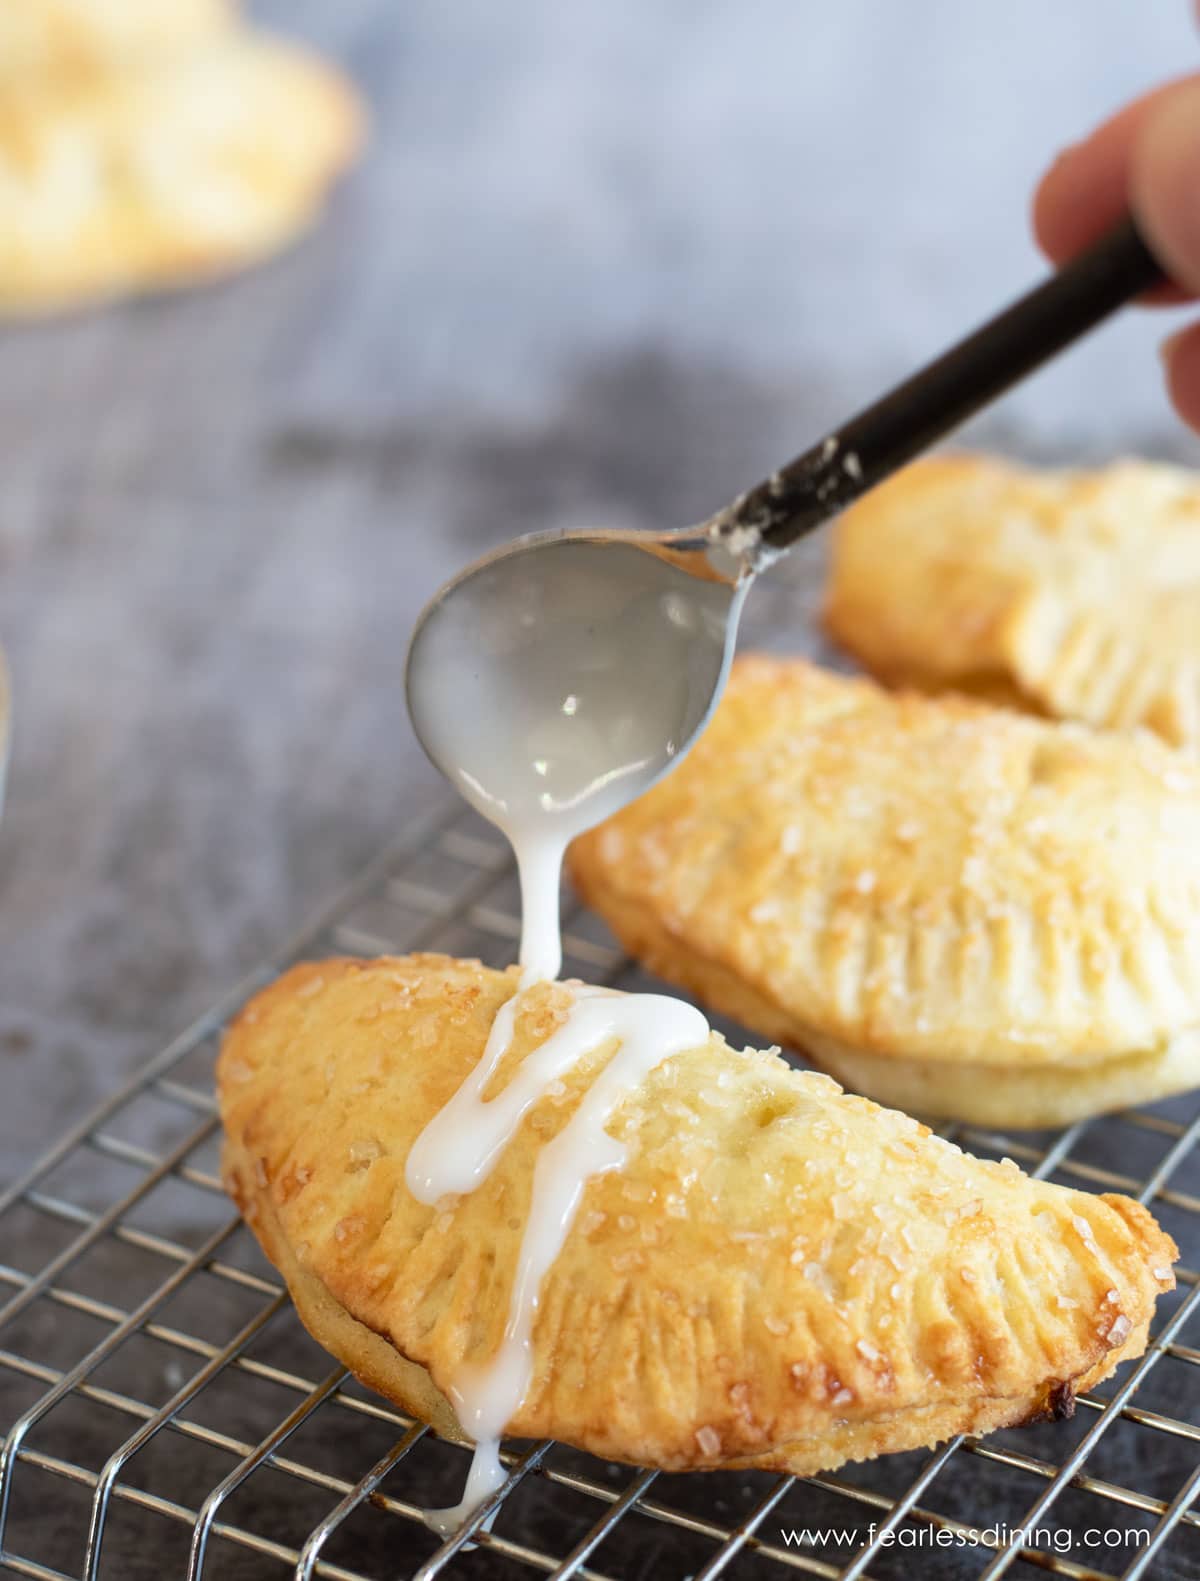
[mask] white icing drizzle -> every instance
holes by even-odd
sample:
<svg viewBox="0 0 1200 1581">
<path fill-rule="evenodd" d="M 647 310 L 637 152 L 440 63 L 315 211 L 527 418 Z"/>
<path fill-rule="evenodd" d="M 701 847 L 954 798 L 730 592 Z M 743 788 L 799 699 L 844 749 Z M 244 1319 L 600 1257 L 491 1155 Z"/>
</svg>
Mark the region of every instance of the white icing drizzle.
<svg viewBox="0 0 1200 1581">
<path fill-rule="evenodd" d="M 516 854 L 520 881 L 522 926 L 519 962 L 523 969 L 522 986 L 526 987 L 539 980 L 552 981 L 558 977 L 563 962 L 559 912 L 559 889 L 563 858 L 568 840 L 555 826 L 549 824 L 546 829 L 507 831 Z"/>
<path fill-rule="evenodd" d="M 440 1509 L 425 1510 L 424 1515 L 426 1524 L 443 1538 L 450 1538 L 470 1517 L 506 1480 L 506 1473 L 499 1457 L 499 1435 L 485 1441 L 477 1441 L 470 1466 L 463 1497 L 458 1504 Z M 485 1528 L 491 1525 L 491 1517 L 483 1523 Z"/>
<path fill-rule="evenodd" d="M 545 965 L 562 961 L 558 922 L 558 887 L 562 843 L 545 839 L 517 843 L 523 902 L 521 989 L 497 1013 L 482 1057 L 454 1095 L 418 1135 L 406 1162 L 406 1183 L 415 1198 L 432 1206 L 446 1196 L 469 1193 L 485 1182 L 531 1107 L 588 1055 L 615 1038 L 618 1047 L 583 1096 L 571 1119 L 538 1155 L 501 1346 L 487 1366 L 465 1368 L 447 1389 L 462 1426 L 477 1444 L 463 1501 L 449 1509 L 426 1512 L 431 1527 L 450 1536 L 506 1478 L 498 1454 L 500 1438 L 524 1399 L 532 1377 L 534 1328 L 543 1280 L 561 1250 L 588 1180 L 624 1165 L 625 1149 L 606 1129 L 617 1106 L 665 1058 L 708 1041 L 709 1024 L 695 1007 L 662 995 L 630 995 L 576 983 L 567 1016 L 541 1045 L 527 1053 L 498 1095 L 482 1097 L 511 1046 L 523 997 L 543 976 Z"/>
</svg>

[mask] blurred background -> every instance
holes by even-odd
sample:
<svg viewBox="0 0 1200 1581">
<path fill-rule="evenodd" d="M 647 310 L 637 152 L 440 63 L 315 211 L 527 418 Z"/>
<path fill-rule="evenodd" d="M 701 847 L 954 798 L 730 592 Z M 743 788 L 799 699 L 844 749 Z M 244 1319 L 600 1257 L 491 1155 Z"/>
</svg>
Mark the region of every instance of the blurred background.
<svg viewBox="0 0 1200 1581">
<path fill-rule="evenodd" d="M 370 102 L 371 143 L 317 228 L 284 256 L 229 283 L 0 329 L 0 632 L 13 672 L 15 733 L 8 805 L 0 832 L 0 1162 L 8 1175 L 276 944 L 439 790 L 407 727 L 401 684 L 406 635 L 418 608 L 446 575 L 490 545 L 537 526 L 675 524 L 700 518 L 1017 293 L 1041 268 L 1027 231 L 1029 192 L 1055 151 L 1136 90 L 1193 67 L 1199 53 L 1186 0 L 1134 7 L 1121 0 L 1006 0 L 1006 4 L 637 0 L 565 7 L 548 0 L 292 0 L 252 11 L 342 62 Z M 1073 462 L 1130 451 L 1194 461 L 1198 447 L 1169 413 L 1153 348 L 1171 317 L 1131 313 L 989 414 L 968 437 L 1034 459 Z"/>
</svg>

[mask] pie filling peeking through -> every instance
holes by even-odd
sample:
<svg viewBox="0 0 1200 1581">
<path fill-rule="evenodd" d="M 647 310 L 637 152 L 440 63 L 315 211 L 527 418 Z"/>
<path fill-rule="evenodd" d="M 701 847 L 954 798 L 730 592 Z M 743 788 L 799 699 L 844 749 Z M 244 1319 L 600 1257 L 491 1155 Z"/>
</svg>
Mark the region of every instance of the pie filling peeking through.
<svg viewBox="0 0 1200 1581">
<path fill-rule="evenodd" d="M 587 1180 L 560 1250 L 540 1285 L 527 1390 L 507 1429 L 518 1436 L 553 1436 L 603 1457 L 677 1470 L 746 1465 L 801 1473 L 1069 1411 L 1073 1397 L 1143 1350 L 1157 1294 L 1172 1287 L 1175 1247 L 1142 1206 L 1121 1196 L 1095 1196 L 1028 1179 L 1014 1164 L 976 1161 L 911 1118 L 843 1093 L 828 1077 L 791 1068 L 778 1054 L 732 1050 L 716 1035 L 657 1064 L 609 1114 L 607 1135 L 622 1148 L 622 1165 Z M 462 1437 L 449 1396 L 464 1369 L 486 1366 L 501 1344 L 538 1161 L 614 1056 L 612 1040 L 589 1051 L 532 1105 L 482 1184 L 428 1206 L 407 1190 L 405 1167 L 415 1140 L 477 1067 L 499 1009 L 517 993 L 518 976 L 437 955 L 367 961 L 334 960 L 296 967 L 253 999 L 228 1033 L 218 1067 L 225 1179 L 315 1337 L 373 1387 L 447 1435 Z M 495 1098 L 573 1009 L 573 985 L 543 982 L 520 994 L 513 1042 L 485 1096 Z"/>
<path fill-rule="evenodd" d="M 890 682 L 973 692 L 1040 713 L 1115 728 L 1146 727 L 1174 745 L 1200 750 L 1200 477 L 1179 467 L 1125 460 L 1094 471 L 1041 471 L 979 456 L 953 455 L 918 461 L 848 510 L 834 526 L 825 619 L 833 636 L 875 674 Z"/>
<path fill-rule="evenodd" d="M 1100 732 L 990 707 L 961 697 L 894 694 L 799 661 L 752 656 L 738 660 L 711 724 L 686 759 L 651 791 L 573 844 L 567 860 L 577 889 L 645 967 L 780 1044 L 801 1050 L 847 1085 L 892 1106 L 984 1124 L 1038 1128 L 1185 1090 L 1200 1083 L 1200 764 L 1148 736 Z"/>
</svg>

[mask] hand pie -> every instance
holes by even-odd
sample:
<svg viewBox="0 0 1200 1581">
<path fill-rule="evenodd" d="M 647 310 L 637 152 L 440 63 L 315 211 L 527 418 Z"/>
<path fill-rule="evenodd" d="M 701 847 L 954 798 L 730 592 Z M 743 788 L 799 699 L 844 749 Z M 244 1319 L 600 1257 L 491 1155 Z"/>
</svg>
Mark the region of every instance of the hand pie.
<svg viewBox="0 0 1200 1581">
<path fill-rule="evenodd" d="M 555 1437 L 604 1457 L 675 1470 L 745 1465 L 801 1473 L 1069 1411 L 1074 1396 L 1144 1349 L 1157 1293 L 1172 1287 L 1175 1247 L 1144 1208 L 1123 1196 L 1095 1196 L 1029 1180 L 1012 1164 L 980 1163 L 906 1116 L 844 1094 L 826 1076 L 793 1070 L 777 1054 L 733 1051 L 718 1037 L 660 1063 L 611 1115 L 608 1131 L 626 1147 L 624 1165 L 587 1183 L 561 1250 L 543 1280 L 533 1337 L 533 1379 L 510 1433 Z M 500 1343 L 538 1155 L 569 1118 L 614 1049 L 598 1047 L 556 1091 L 534 1104 L 483 1186 L 425 1207 L 407 1191 L 404 1163 L 417 1135 L 477 1065 L 498 1010 L 517 990 L 517 974 L 432 955 L 300 965 L 258 995 L 228 1033 L 218 1070 L 226 1182 L 316 1338 L 372 1386 L 443 1432 L 461 1437 L 446 1391 L 461 1367 L 487 1363 Z M 545 983 L 526 994 L 497 1090 L 562 1019 L 571 986 Z"/>
<path fill-rule="evenodd" d="M 362 135 L 362 115 L 353 91 L 341 76 L 301 50 L 252 33 L 235 33 L 196 53 L 109 76 L 6 84 L 0 113 L 0 310 L 34 312 L 136 289 L 179 284 L 244 266 L 275 250 L 310 223 L 331 182 L 355 153 Z"/>
<path fill-rule="evenodd" d="M 165 52 L 184 50 L 233 24 L 233 0 L 5 0 L 0 7 L 0 75 L 5 79 L 7 92 L 12 80 L 37 73 L 74 74 L 114 70 L 146 61 Z"/>
<path fill-rule="evenodd" d="M 1200 477 L 1177 468 L 1128 460 L 1094 472 L 1039 472 L 980 457 L 956 456 L 918 462 L 847 511 L 834 528 L 826 623 L 834 637 L 884 680 L 978 692 L 1044 713 L 1110 727 L 1146 726 L 1172 744 L 1200 748 Z"/>
<path fill-rule="evenodd" d="M 652 970 L 779 1043 L 802 1049 L 847 1085 L 897 1107 L 1001 1126 L 1048 1126 L 1200 1084 L 1200 764 L 1144 734 L 1124 736 L 1041 720 L 952 696 L 899 695 L 792 660 L 740 659 L 711 724 L 685 761 L 646 795 L 574 844 L 568 860 L 576 886 L 632 953 Z"/>
</svg>

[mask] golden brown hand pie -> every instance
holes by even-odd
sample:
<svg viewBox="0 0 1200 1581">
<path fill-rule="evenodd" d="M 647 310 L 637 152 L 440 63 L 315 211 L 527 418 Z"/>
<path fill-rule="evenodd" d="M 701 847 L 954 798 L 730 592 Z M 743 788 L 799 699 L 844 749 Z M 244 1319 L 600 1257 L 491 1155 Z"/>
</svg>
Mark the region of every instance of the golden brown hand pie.
<svg viewBox="0 0 1200 1581">
<path fill-rule="evenodd" d="M 38 73 L 75 74 L 109 71 L 144 62 L 161 54 L 188 49 L 234 23 L 233 0 L 4 0 L 0 7 L 0 74 L 7 94 L 13 79 Z"/>
<path fill-rule="evenodd" d="M 1069 1410 L 1074 1395 L 1144 1348 L 1157 1293 L 1172 1286 L 1173 1244 L 1138 1203 L 1032 1182 L 1012 1164 L 978 1162 L 907 1117 L 844 1094 L 827 1077 L 793 1070 L 776 1054 L 732 1051 L 716 1037 L 662 1063 L 613 1113 L 608 1130 L 626 1145 L 625 1167 L 590 1180 L 562 1249 L 540 1288 L 531 1389 L 510 1427 L 515 1435 L 554 1436 L 602 1456 L 673 1469 L 750 1465 L 802 1473 Z M 446 1392 L 464 1364 L 487 1364 L 499 1347 L 538 1154 L 566 1122 L 613 1046 L 600 1046 L 556 1094 L 535 1104 L 482 1187 L 426 1207 L 409 1195 L 403 1170 L 412 1142 L 478 1063 L 498 1008 L 516 992 L 518 976 L 435 955 L 364 962 L 333 960 L 295 968 L 253 1000 L 228 1034 L 218 1068 L 226 1182 L 317 1338 L 373 1387 L 448 1434 L 459 1434 Z M 527 996 L 497 1087 L 561 1019 L 570 989 L 544 983 Z"/>
<path fill-rule="evenodd" d="M 0 104 L 0 311 L 38 311 L 136 289 L 175 285 L 249 264 L 277 249 L 311 221 L 331 182 L 357 150 L 363 129 L 358 101 L 342 77 L 305 52 L 263 36 L 238 32 L 202 50 L 146 68 L 61 82 L 6 85 Z"/>
<path fill-rule="evenodd" d="M 980 457 L 957 456 L 921 461 L 866 497 L 842 517 L 832 533 L 832 570 L 825 615 L 831 633 L 879 677 L 929 688 L 975 691 L 1052 715 L 1112 727 L 1147 726 L 1172 744 L 1200 748 L 1200 478 L 1182 469 L 1128 460 L 1094 472 L 1039 472 Z"/>
<path fill-rule="evenodd" d="M 1200 764 L 1150 737 L 1093 732 L 947 696 L 897 695 L 797 660 L 740 659 L 714 719 L 688 758 L 649 793 L 574 844 L 568 860 L 578 890 L 646 966 L 773 1040 L 803 1050 L 849 1086 L 895 1106 L 988 1124 L 1044 1127 L 1200 1084 Z"/>
</svg>

